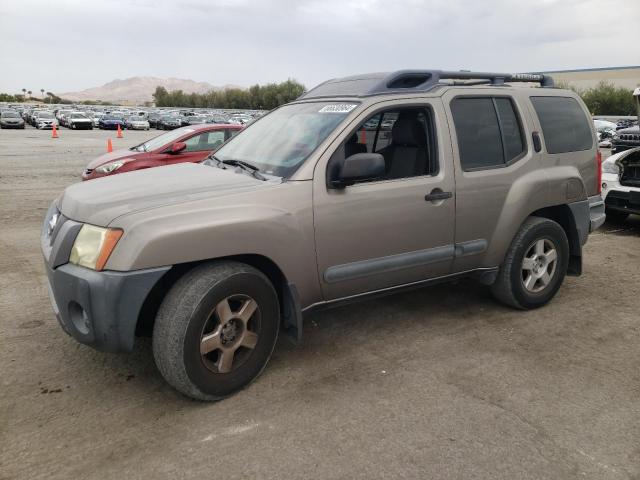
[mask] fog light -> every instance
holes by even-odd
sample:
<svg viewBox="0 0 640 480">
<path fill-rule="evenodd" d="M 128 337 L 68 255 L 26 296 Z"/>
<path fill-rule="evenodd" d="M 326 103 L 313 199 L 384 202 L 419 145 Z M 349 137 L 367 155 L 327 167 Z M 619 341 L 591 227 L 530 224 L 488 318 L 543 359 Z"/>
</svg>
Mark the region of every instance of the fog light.
<svg viewBox="0 0 640 480">
<path fill-rule="evenodd" d="M 83 308 L 76 301 L 71 301 L 69 305 L 69 315 L 73 324 L 77 330 L 81 333 L 85 335 L 89 333 L 89 320 L 87 314 Z"/>
</svg>

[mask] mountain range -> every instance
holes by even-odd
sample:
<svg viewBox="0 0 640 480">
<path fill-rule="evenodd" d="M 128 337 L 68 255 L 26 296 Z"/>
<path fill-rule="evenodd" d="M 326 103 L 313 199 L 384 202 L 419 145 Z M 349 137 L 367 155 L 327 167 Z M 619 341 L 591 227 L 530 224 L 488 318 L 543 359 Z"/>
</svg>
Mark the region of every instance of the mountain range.
<svg viewBox="0 0 640 480">
<path fill-rule="evenodd" d="M 89 88 L 81 91 L 62 93 L 57 95 L 63 98 L 75 101 L 92 100 L 99 100 L 116 103 L 137 104 L 142 104 L 153 100 L 152 96 L 157 86 L 161 86 L 169 90 L 182 90 L 186 93 L 205 93 L 212 90 L 217 91 L 229 88 L 240 88 L 235 85 L 214 86 L 206 82 L 198 82 L 189 79 L 146 77 L 133 77 L 125 79 L 117 79 L 98 87 Z"/>
</svg>

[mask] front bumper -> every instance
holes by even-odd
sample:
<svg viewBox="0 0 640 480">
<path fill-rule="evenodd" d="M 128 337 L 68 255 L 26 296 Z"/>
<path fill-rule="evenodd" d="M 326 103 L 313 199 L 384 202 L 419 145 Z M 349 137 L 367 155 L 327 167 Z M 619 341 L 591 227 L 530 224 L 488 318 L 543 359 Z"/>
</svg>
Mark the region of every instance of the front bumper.
<svg viewBox="0 0 640 480">
<path fill-rule="evenodd" d="M 87 122 L 73 122 L 73 127 L 76 129 L 89 129 L 93 128 L 93 122 L 89 121 Z"/>
<path fill-rule="evenodd" d="M 604 173 L 602 178 L 603 184 L 603 196 L 607 210 L 613 210 L 627 213 L 640 214 L 640 189 L 619 184 L 619 178 L 617 174 Z"/>
<path fill-rule="evenodd" d="M 46 265 L 50 297 L 54 312 L 63 330 L 79 342 L 90 346 L 98 350 L 110 352 L 125 352 L 134 349 L 135 331 L 140 311 L 144 302 L 152 288 L 170 267 L 125 272 L 104 271 L 99 272 L 68 263 L 54 269 Z"/>
<path fill-rule="evenodd" d="M 50 297 L 54 312 L 63 330 L 79 342 L 90 346 L 98 350 L 112 352 L 121 352 L 133 350 L 136 326 L 142 306 L 153 288 L 170 267 L 163 267 L 126 272 L 106 271 L 100 272 L 68 263 L 69 256 L 73 243 L 82 224 L 66 218 L 52 205 L 46 215 L 41 238 L 41 245 L 44 258 Z"/>
<path fill-rule="evenodd" d="M 12 123 L 6 122 L 0 122 L 1 127 L 4 128 L 14 128 L 21 129 L 25 128 L 25 124 L 24 122 L 20 123 L 16 123 L 10 122 Z"/>
</svg>

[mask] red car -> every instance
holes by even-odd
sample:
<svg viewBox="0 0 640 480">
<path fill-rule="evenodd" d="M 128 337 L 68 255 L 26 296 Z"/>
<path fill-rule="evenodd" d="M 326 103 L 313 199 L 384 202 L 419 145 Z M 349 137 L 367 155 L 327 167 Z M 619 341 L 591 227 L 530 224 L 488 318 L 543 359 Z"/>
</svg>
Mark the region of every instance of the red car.
<svg viewBox="0 0 640 480">
<path fill-rule="evenodd" d="M 102 155 L 89 163 L 82 175 L 82 180 L 87 180 L 130 171 L 178 163 L 190 162 L 195 163 L 203 160 L 229 138 L 244 127 L 240 125 L 222 124 L 199 124 L 176 129 L 158 136 L 129 149 L 118 150 Z"/>
</svg>

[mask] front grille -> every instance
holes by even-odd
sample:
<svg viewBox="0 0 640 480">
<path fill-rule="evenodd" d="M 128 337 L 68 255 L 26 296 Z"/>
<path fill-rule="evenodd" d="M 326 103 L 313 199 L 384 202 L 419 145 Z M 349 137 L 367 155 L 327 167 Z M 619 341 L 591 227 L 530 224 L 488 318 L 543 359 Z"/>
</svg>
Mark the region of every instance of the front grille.
<svg viewBox="0 0 640 480">
<path fill-rule="evenodd" d="M 640 141 L 640 135 L 638 134 L 623 134 L 619 136 L 620 139 L 626 141 Z"/>
</svg>

